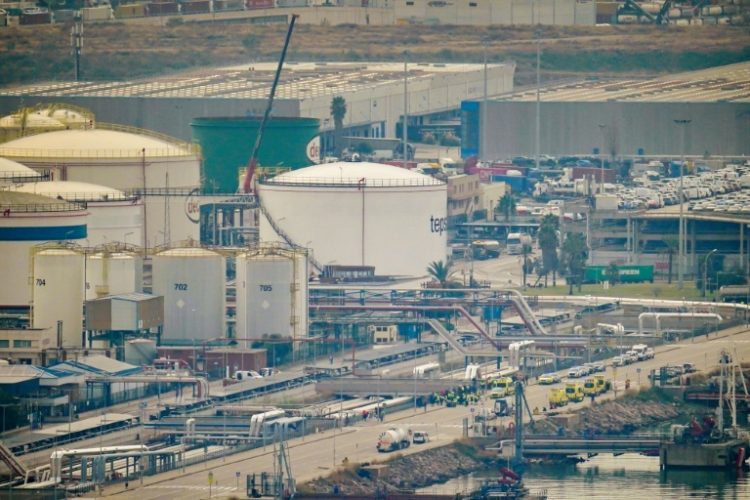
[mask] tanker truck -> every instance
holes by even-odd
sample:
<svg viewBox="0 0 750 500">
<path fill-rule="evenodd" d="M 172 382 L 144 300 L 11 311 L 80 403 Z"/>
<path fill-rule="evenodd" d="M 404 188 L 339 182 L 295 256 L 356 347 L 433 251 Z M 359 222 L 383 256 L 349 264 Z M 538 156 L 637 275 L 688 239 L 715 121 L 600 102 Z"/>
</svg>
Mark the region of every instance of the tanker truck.
<svg viewBox="0 0 750 500">
<path fill-rule="evenodd" d="M 395 451 L 404 448 L 410 447 L 410 431 L 404 428 L 391 428 L 379 435 L 377 446 L 377 450 L 380 452 L 386 452 Z"/>
</svg>

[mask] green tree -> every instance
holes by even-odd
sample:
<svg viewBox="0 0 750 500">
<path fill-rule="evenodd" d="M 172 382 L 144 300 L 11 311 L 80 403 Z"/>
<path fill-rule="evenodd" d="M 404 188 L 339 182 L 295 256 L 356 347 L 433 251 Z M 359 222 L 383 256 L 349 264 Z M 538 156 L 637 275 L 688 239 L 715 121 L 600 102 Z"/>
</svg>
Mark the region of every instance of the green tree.
<svg viewBox="0 0 750 500">
<path fill-rule="evenodd" d="M 615 261 L 611 261 L 607 269 L 607 277 L 610 285 L 614 287 L 620 280 L 619 267 Z"/>
<path fill-rule="evenodd" d="M 341 141 L 344 118 L 347 112 L 347 105 L 345 100 L 342 96 L 337 96 L 332 99 L 330 107 L 330 114 L 334 122 L 334 136 L 336 156 L 341 157 Z"/>
<path fill-rule="evenodd" d="M 452 267 L 452 263 L 450 260 L 446 261 L 439 260 L 441 261 L 434 261 L 429 264 L 427 270 L 428 274 L 436 281 L 440 283 L 441 288 L 445 288 L 452 279 L 453 275 Z"/>
<path fill-rule="evenodd" d="M 674 238 L 665 238 L 663 241 L 666 246 L 666 252 L 668 255 L 668 283 L 671 284 L 672 282 L 673 266 L 673 255 L 677 252 L 679 244 L 678 240 Z"/>
<path fill-rule="evenodd" d="M 558 236 L 559 224 L 559 218 L 551 214 L 547 214 L 542 218 L 538 235 L 538 240 L 542 255 L 542 267 L 545 280 L 545 288 L 547 285 L 547 273 L 553 272 L 553 286 L 556 286 L 556 274 L 559 268 L 559 260 L 558 256 L 559 240 Z"/>
<path fill-rule="evenodd" d="M 525 243 L 522 247 L 523 263 L 522 267 L 523 275 L 523 287 L 526 288 L 527 284 L 527 275 L 533 272 L 534 266 L 534 261 L 528 257 L 532 250 L 531 246 Z"/>
<path fill-rule="evenodd" d="M 498 201 L 496 208 L 496 212 L 503 214 L 506 222 L 510 219 L 510 217 L 516 214 L 516 202 L 514 198 L 510 192 L 506 192 Z"/>
<path fill-rule="evenodd" d="M 582 277 L 588 255 L 584 234 L 578 233 L 567 233 L 562 246 L 562 260 L 570 288 L 569 293 L 571 296 L 573 292 L 573 284 L 577 283 L 579 292 L 581 291 Z"/>
</svg>

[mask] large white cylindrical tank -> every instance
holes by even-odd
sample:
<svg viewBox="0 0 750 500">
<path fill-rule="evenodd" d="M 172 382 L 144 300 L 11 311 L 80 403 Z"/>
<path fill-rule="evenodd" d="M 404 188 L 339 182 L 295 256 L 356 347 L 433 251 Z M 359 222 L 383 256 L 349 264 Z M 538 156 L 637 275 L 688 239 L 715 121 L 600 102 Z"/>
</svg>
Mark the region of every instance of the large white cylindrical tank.
<svg viewBox="0 0 750 500">
<path fill-rule="evenodd" d="M 65 124 L 53 118 L 36 114 L 32 112 L 22 111 L 0 118 L 0 143 L 13 140 L 27 135 L 40 133 L 50 131 L 56 131 L 65 129 Z"/>
<path fill-rule="evenodd" d="M 86 281 L 85 285 L 86 301 L 109 295 L 117 295 L 142 291 L 143 273 L 143 259 L 137 254 L 121 251 L 110 251 L 105 248 L 86 255 Z"/>
<path fill-rule="evenodd" d="M 423 276 L 430 262 L 446 259 L 447 189 L 443 182 L 428 176 L 390 165 L 362 162 L 338 162 L 318 165 L 285 173 L 259 183 L 258 192 L 266 212 L 274 221 L 273 225 L 263 216 L 260 222 L 260 237 L 262 242 L 289 240 L 295 245 L 310 248 L 315 259 L 320 264 L 374 266 L 376 275 Z M 278 236 L 276 227 L 286 234 L 286 239 Z"/>
<path fill-rule="evenodd" d="M 33 254 L 33 275 L 32 328 L 57 328 L 58 321 L 62 321 L 61 345 L 48 347 L 79 348 L 83 346 L 82 336 L 83 320 L 84 254 L 77 250 L 66 248 L 42 248 L 41 250 L 35 250 Z"/>
<path fill-rule="evenodd" d="M 27 307 L 32 299 L 31 275 L 31 249 L 35 246 L 46 242 L 70 241 L 84 246 L 87 235 L 87 225 L 88 213 L 82 205 L 32 194 L 4 190 L 0 190 L 0 283 L 0 306 L 10 306 Z"/>
<path fill-rule="evenodd" d="M 137 246 L 143 246 L 143 215 L 144 206 L 138 196 L 125 194 L 121 191 L 110 187 L 75 181 L 49 181 L 23 184 L 12 187 L 14 190 L 37 194 L 67 201 L 78 202 L 85 204 L 89 212 L 88 229 L 88 245 L 96 246 L 114 242 L 128 243 Z"/>
<path fill-rule="evenodd" d="M 14 161 L 9 160 L 4 158 L 0 158 L 0 186 L 7 186 L 19 183 L 40 181 L 42 177 L 40 173 L 26 166 Z"/>
<path fill-rule="evenodd" d="M 139 195 L 144 202 L 145 213 L 141 239 L 148 248 L 189 239 L 199 240 L 199 220 L 190 210 L 195 197 L 193 191 L 200 186 L 200 157 L 195 145 L 145 131 L 108 130 L 102 123 L 95 129 L 64 130 L 19 138 L 0 145 L 0 155 L 38 170 L 52 172 L 53 180 L 76 181 L 100 185 Z"/>
<path fill-rule="evenodd" d="M 225 316 L 226 260 L 224 256 L 216 252 L 201 248 L 190 247 L 188 248 L 174 248 L 157 253 L 153 258 L 153 294 L 164 296 L 164 325 L 162 339 L 166 341 L 187 342 L 206 340 L 225 336 Z"/>
<path fill-rule="evenodd" d="M 307 336 L 308 283 L 307 278 L 307 258 L 305 253 L 281 249 L 263 248 L 238 255 L 236 262 L 236 338 L 262 339 L 270 337 L 277 338 L 300 339 Z"/>
<path fill-rule="evenodd" d="M 95 116 L 91 111 L 81 108 L 75 109 L 75 106 L 71 106 L 67 105 L 54 105 L 37 109 L 33 113 L 34 116 L 39 116 L 53 119 L 63 124 L 68 129 L 78 129 L 93 128 L 95 125 Z"/>
</svg>

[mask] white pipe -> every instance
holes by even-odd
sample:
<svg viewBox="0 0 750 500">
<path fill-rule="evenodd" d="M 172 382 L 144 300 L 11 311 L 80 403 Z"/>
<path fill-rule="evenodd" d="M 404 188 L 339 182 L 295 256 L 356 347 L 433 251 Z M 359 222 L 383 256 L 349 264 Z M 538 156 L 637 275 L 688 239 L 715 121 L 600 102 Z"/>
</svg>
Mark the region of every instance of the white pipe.
<svg viewBox="0 0 750 500">
<path fill-rule="evenodd" d="M 718 322 L 722 321 L 722 316 L 715 313 L 702 313 L 680 312 L 666 313 L 662 312 L 658 313 L 650 312 L 644 312 L 639 314 L 638 318 L 639 330 L 639 334 L 643 334 L 643 320 L 646 318 L 655 318 L 656 333 L 657 335 L 661 334 L 661 318 L 682 318 L 684 317 L 714 319 Z"/>
<path fill-rule="evenodd" d="M 614 335 L 620 335 L 624 333 L 624 327 L 621 323 L 613 324 L 601 323 L 597 323 L 597 333 L 599 333 L 600 326 L 601 328 L 605 328 L 612 329 Z"/>
</svg>

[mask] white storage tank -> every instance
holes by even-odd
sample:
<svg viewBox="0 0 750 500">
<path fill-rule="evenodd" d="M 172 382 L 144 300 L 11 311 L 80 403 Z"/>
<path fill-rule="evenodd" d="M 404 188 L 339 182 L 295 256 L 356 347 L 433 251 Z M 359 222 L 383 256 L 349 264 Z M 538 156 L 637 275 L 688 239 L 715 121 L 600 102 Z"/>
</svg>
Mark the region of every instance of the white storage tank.
<svg viewBox="0 0 750 500">
<path fill-rule="evenodd" d="M 106 129 L 106 125 L 98 123 L 96 129 L 63 130 L 24 137 L 0 145 L 0 155 L 40 171 L 51 171 L 54 180 L 75 181 L 101 185 L 123 191 L 127 194 L 138 193 L 146 206 L 141 240 L 147 248 L 190 239 L 199 240 L 199 219 L 196 215 L 195 192 L 200 187 L 200 159 L 197 146 L 151 132 L 134 129 L 127 131 Z"/>
<path fill-rule="evenodd" d="M 23 110 L 16 113 L 0 118 L 0 143 L 13 140 L 21 137 L 51 131 L 65 130 L 65 124 L 51 117 L 36 115 L 30 110 Z M 6 156 L 1 154 L 0 156 Z"/>
<path fill-rule="evenodd" d="M 137 246 L 143 246 L 143 204 L 139 197 L 134 195 L 127 195 L 121 191 L 110 187 L 75 181 L 49 181 L 23 184 L 12 187 L 14 190 L 42 195 L 73 202 L 79 202 L 85 204 L 89 212 L 88 229 L 88 245 L 96 246 L 114 242 L 128 243 Z"/>
<path fill-rule="evenodd" d="M 124 348 L 124 362 L 137 366 L 146 366 L 151 365 L 157 356 L 157 350 L 155 341 L 150 339 L 134 339 L 126 342 Z"/>
<path fill-rule="evenodd" d="M 93 128 L 95 125 L 95 119 L 94 115 L 90 110 L 73 106 L 69 104 L 57 104 L 38 108 L 34 111 L 32 115 L 50 118 L 58 121 L 64 125 L 66 129 L 78 129 Z"/>
<path fill-rule="evenodd" d="M 226 258 L 217 252 L 197 247 L 167 249 L 153 256 L 153 294 L 164 296 L 164 323 L 162 341 L 169 343 L 185 343 L 211 339 L 225 336 L 225 316 Z"/>
<path fill-rule="evenodd" d="M 0 186 L 8 186 L 19 183 L 30 182 L 34 182 L 42 179 L 42 174 L 39 173 L 20 163 L 3 158 L 0 158 Z"/>
<path fill-rule="evenodd" d="M 260 219 L 260 237 L 262 242 L 285 242 L 310 249 L 316 261 L 321 264 L 374 266 L 376 275 L 424 276 L 430 262 L 447 259 L 447 189 L 444 183 L 434 178 L 394 166 L 364 162 L 338 162 L 317 165 L 289 172 L 259 182 L 258 192 L 266 213 L 274 220 L 272 225 L 265 216 Z M 285 235 L 277 235 L 276 228 Z"/>
<path fill-rule="evenodd" d="M 82 205 L 32 194 L 4 190 L 0 190 L 0 273 L 2 285 L 0 289 L 0 306 L 28 307 L 32 297 L 31 278 L 31 251 L 34 246 L 47 242 L 68 241 L 83 245 L 87 236 L 87 225 L 88 213 Z"/>
<path fill-rule="evenodd" d="M 55 332 L 59 321 L 62 321 L 62 330 L 58 340 L 61 344 L 48 347 L 78 348 L 83 347 L 82 335 L 83 321 L 84 254 L 76 248 L 54 247 L 41 246 L 34 249 L 32 257 L 33 261 L 32 288 L 33 292 L 32 307 L 32 328 L 52 328 Z"/>
<path fill-rule="evenodd" d="M 109 295 L 117 295 L 138 292 L 142 292 L 143 274 L 143 260 L 140 255 L 119 249 L 103 247 L 97 249 L 92 253 L 86 255 L 86 281 L 85 285 L 86 301 Z"/>
<path fill-rule="evenodd" d="M 307 260 L 306 252 L 269 247 L 264 247 L 237 255 L 236 263 L 236 338 L 258 339 L 269 337 L 298 340 L 307 336 L 308 299 Z"/>
</svg>

